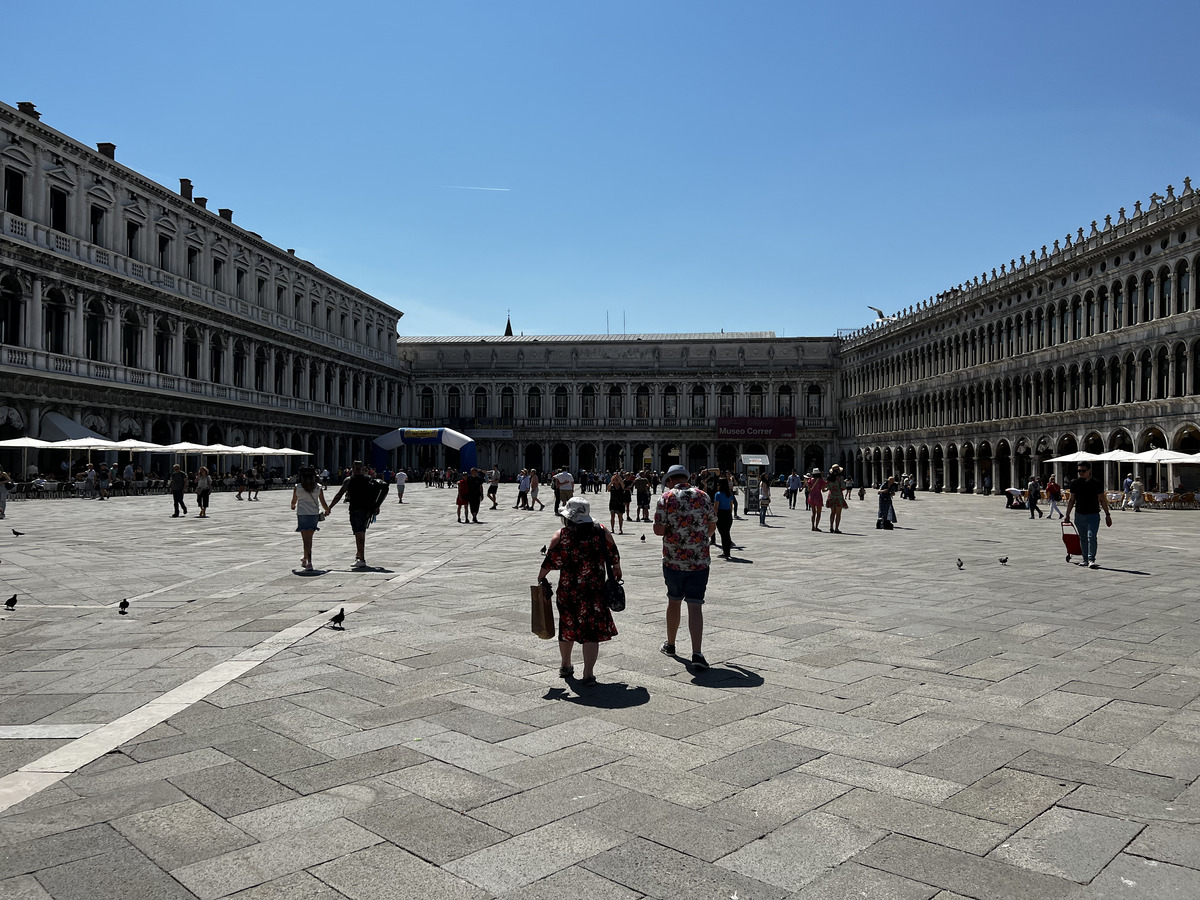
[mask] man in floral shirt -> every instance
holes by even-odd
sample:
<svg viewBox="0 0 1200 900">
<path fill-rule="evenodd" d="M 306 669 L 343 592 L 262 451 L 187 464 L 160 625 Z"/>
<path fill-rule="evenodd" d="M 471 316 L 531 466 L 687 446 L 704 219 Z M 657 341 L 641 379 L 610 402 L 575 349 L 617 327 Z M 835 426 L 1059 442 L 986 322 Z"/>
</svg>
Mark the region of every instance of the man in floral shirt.
<svg viewBox="0 0 1200 900">
<path fill-rule="evenodd" d="M 653 526 L 654 533 L 663 538 L 663 569 L 667 590 L 668 604 L 666 620 L 667 639 L 659 649 L 665 654 L 675 656 L 675 640 L 681 617 L 681 602 L 686 601 L 688 605 L 688 624 L 692 647 L 692 663 L 694 670 L 707 670 L 708 665 L 702 653 L 703 607 L 710 566 L 709 550 L 710 540 L 716 530 L 716 512 L 712 501 L 705 492 L 689 484 L 689 472 L 681 465 L 670 467 L 664 478 L 664 490 L 656 508 Z"/>
</svg>

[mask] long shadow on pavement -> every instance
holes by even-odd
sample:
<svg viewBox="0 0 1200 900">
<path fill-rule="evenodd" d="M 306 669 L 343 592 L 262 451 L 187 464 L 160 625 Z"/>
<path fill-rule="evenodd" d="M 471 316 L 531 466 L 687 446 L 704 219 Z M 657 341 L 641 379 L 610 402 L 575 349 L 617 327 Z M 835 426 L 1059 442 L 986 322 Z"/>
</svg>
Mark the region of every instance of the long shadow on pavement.
<svg viewBox="0 0 1200 900">
<path fill-rule="evenodd" d="M 643 686 L 631 687 L 621 681 L 614 683 L 598 683 L 593 685 L 577 687 L 578 693 L 572 693 L 562 688 L 550 688 L 542 699 L 564 701 L 601 709 L 624 709 L 646 704 L 650 698 L 648 690 Z"/>
</svg>

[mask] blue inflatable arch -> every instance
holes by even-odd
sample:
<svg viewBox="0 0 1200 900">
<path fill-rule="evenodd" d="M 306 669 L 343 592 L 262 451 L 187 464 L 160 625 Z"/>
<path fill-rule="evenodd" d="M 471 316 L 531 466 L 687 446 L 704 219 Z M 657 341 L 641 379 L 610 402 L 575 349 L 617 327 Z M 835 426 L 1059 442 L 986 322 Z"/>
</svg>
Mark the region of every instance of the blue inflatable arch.
<svg viewBox="0 0 1200 900">
<path fill-rule="evenodd" d="M 422 445 L 439 444 L 458 450 L 460 454 L 459 468 L 462 472 L 478 465 L 475 441 L 468 436 L 448 428 L 398 428 L 375 439 L 373 443 L 384 451 L 390 451 L 402 445 Z"/>
</svg>

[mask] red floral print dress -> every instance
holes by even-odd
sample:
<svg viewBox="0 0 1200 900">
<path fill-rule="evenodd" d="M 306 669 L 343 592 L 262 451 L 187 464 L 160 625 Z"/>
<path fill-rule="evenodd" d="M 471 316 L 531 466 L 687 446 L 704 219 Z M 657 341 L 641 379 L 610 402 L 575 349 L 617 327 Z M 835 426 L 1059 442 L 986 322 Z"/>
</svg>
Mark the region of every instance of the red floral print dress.
<svg viewBox="0 0 1200 900">
<path fill-rule="evenodd" d="M 619 559 L 619 554 L 606 529 L 596 523 L 585 537 L 570 527 L 562 527 L 551 540 L 544 562 L 550 569 L 560 570 L 556 601 L 559 617 L 559 641 L 594 642 L 606 641 L 618 634 L 611 612 L 604 601 L 603 588 L 606 578 L 604 546 L 608 543 L 608 553 L 615 564 Z"/>
</svg>

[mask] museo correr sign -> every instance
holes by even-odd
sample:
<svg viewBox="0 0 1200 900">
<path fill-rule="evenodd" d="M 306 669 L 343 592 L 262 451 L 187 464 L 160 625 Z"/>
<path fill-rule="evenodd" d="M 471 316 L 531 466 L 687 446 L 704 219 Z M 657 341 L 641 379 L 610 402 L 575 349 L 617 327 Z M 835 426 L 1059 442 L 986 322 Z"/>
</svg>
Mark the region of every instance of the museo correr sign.
<svg viewBox="0 0 1200 900">
<path fill-rule="evenodd" d="M 734 418 L 717 418 L 717 437 L 731 439 L 794 439 L 796 435 L 796 423 L 794 418 L 764 417 L 738 417 Z"/>
</svg>

